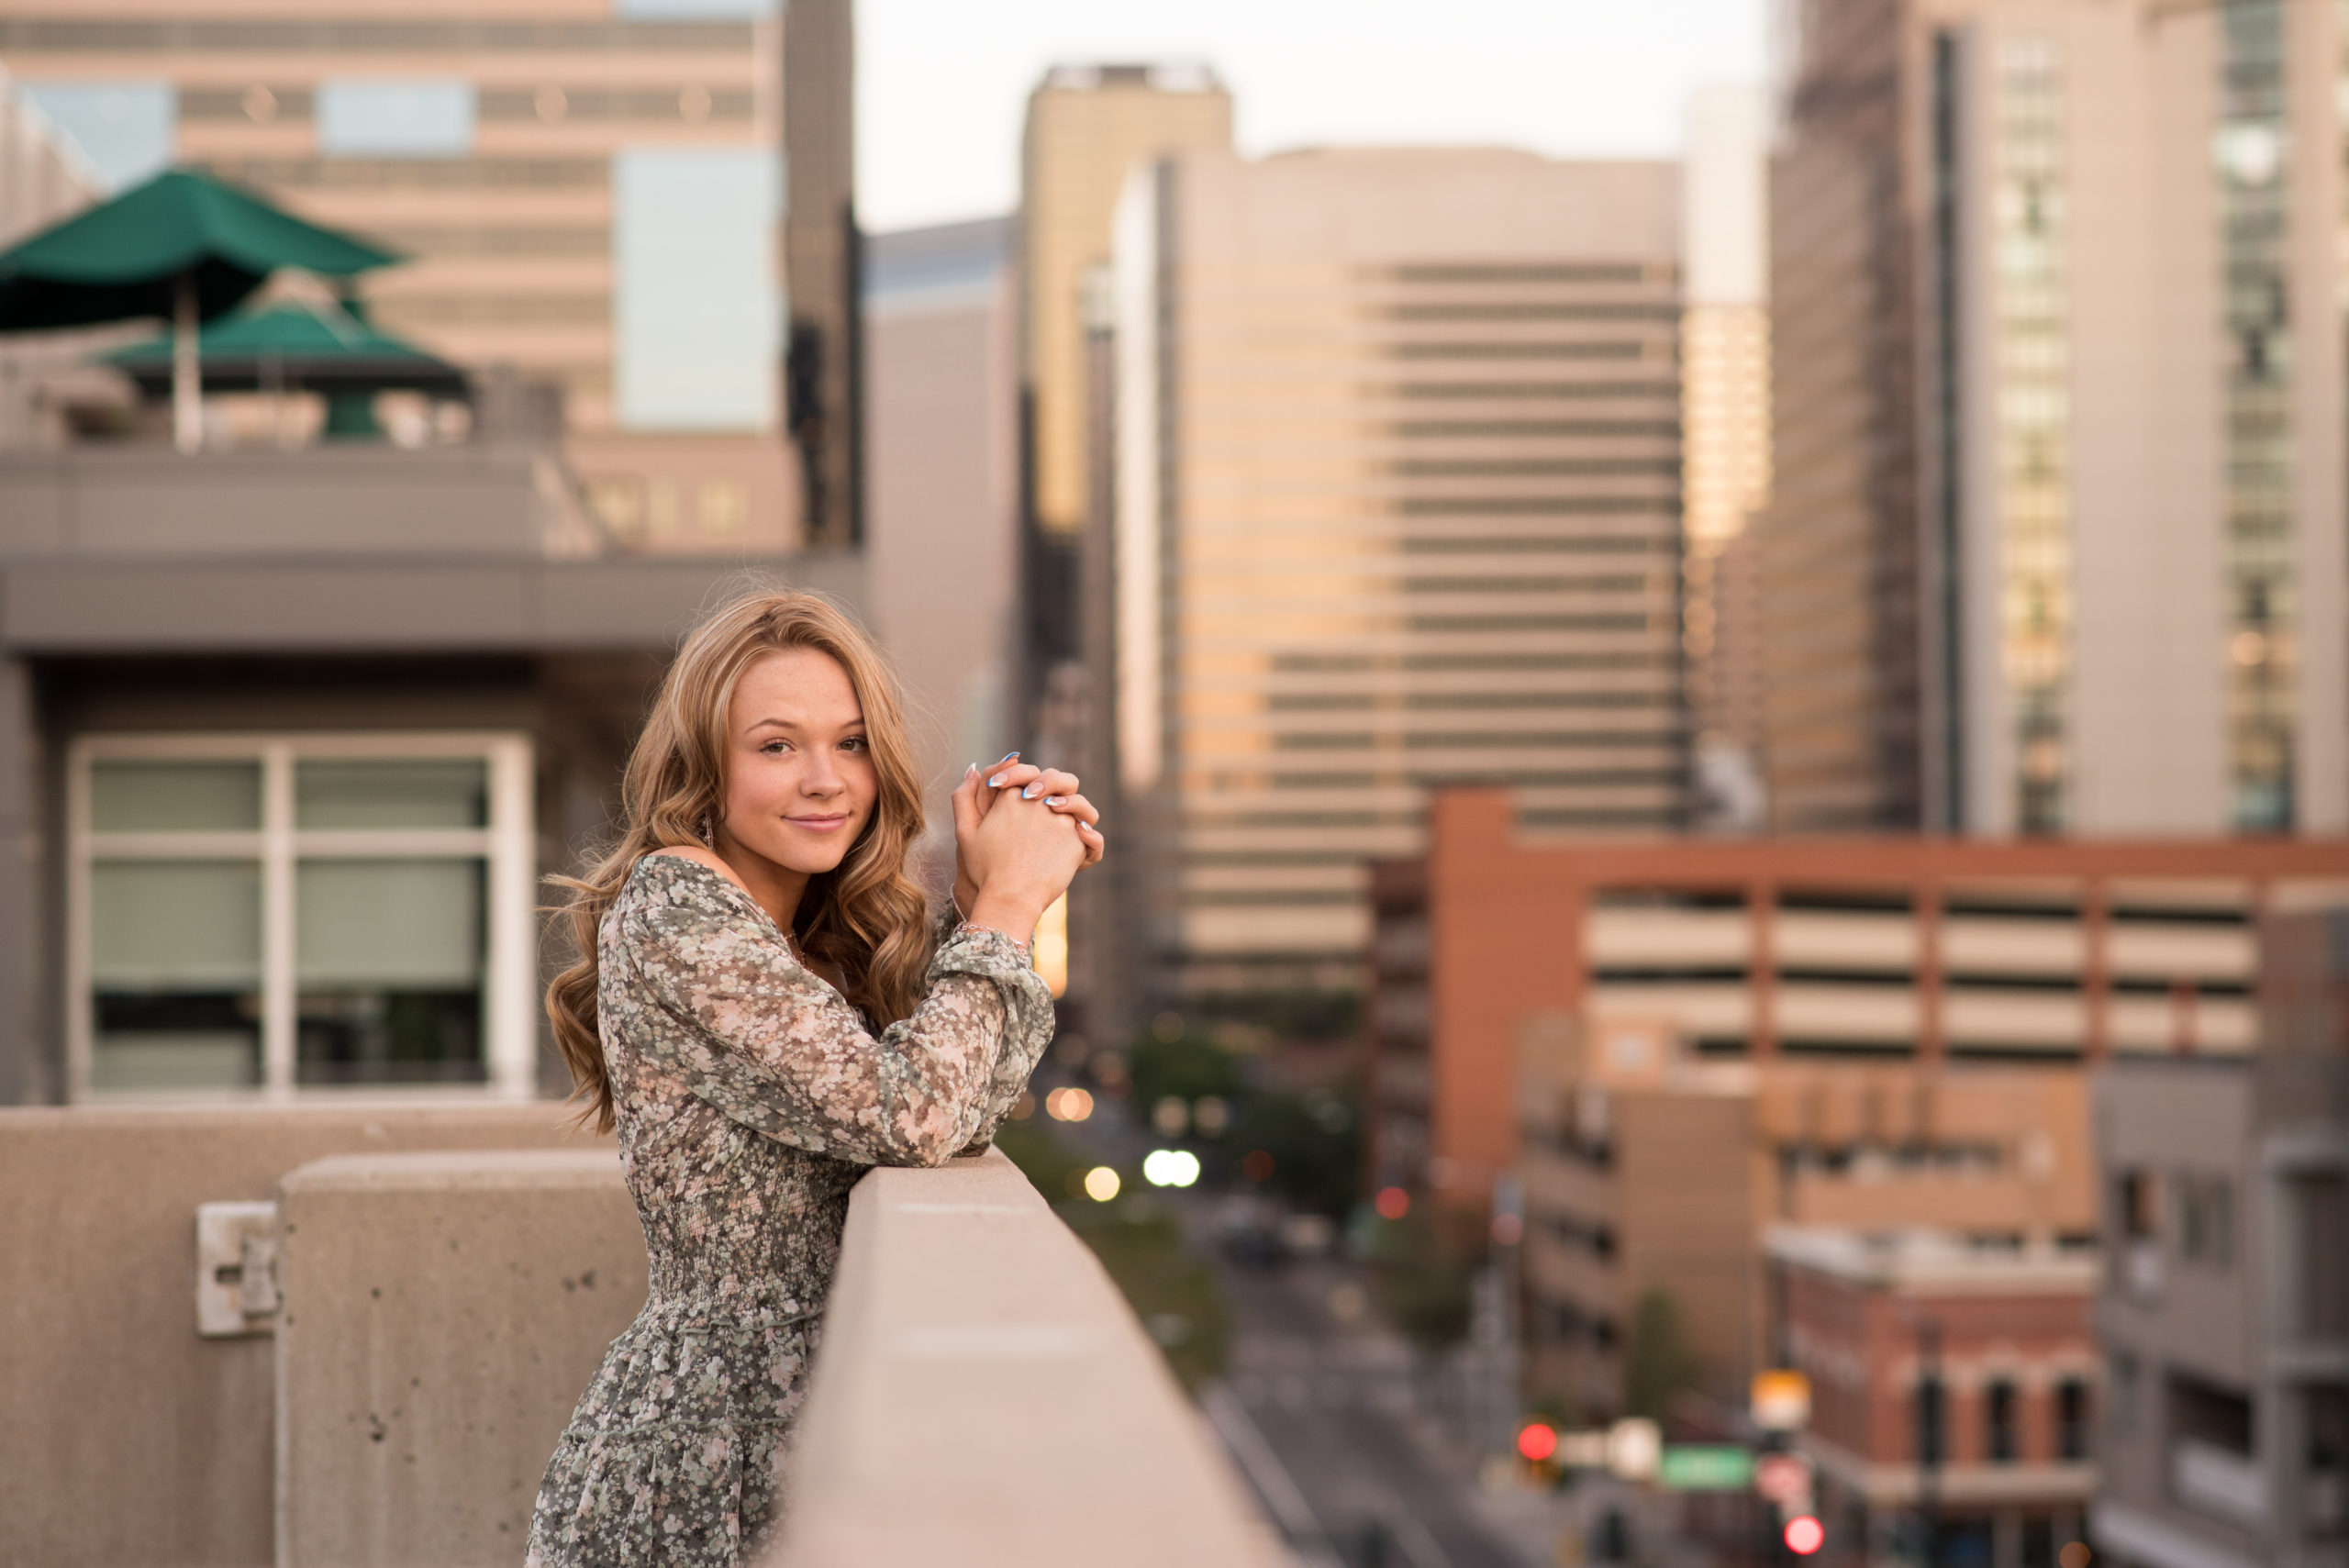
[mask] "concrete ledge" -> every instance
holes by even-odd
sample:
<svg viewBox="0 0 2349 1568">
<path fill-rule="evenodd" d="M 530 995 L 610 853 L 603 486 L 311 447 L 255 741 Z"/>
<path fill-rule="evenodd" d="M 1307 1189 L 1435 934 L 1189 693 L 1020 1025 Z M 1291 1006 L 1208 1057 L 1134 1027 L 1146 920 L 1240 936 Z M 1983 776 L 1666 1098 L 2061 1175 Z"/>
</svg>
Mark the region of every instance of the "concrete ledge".
<svg viewBox="0 0 2349 1568">
<path fill-rule="evenodd" d="M 1270 1531 L 1145 1333 L 1095 1259 L 1006 1157 L 995 1151 L 937 1170 L 874 1169 L 855 1188 L 807 1410 L 791 1459 L 789 1525 L 767 1568 L 928 1568 L 946 1561 L 969 1567 L 1265 1565 L 1281 1560 Z"/>
<path fill-rule="evenodd" d="M 543 1191 L 577 1189 L 610 1193 L 620 1182 L 619 1165 L 613 1151 L 467 1151 L 419 1152 L 396 1155 L 343 1155 L 317 1160 L 287 1174 L 280 1185 L 282 1194 L 409 1191 L 528 1189 Z"/>
<path fill-rule="evenodd" d="M 851 555 L 802 555 L 740 560 L 640 557 L 583 562 L 438 557 L 421 552 L 369 559 L 114 562 L 71 559 L 17 561 L 0 570 L 0 650 L 38 655 L 312 651 L 357 652 L 534 651 L 668 649 L 735 573 L 748 567 L 766 577 L 859 603 L 863 584 L 862 563 Z"/>
<path fill-rule="evenodd" d="M 449 1568 L 518 1562 L 544 1466 L 577 1400 L 610 1343 L 641 1307 L 647 1284 L 644 1241 L 614 1152 L 490 1151 L 341 1155 L 293 1170 L 280 1183 L 282 1316 L 277 1331 L 277 1562 L 285 1568 L 352 1568 L 429 1563 Z"/>
</svg>

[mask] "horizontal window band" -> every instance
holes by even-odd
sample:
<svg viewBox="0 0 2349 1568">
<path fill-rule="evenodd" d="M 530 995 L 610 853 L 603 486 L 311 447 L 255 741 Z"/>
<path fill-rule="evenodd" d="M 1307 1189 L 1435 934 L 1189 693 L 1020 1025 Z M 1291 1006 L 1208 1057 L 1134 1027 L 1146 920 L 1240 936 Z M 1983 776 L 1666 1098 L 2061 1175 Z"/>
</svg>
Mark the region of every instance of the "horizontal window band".
<svg viewBox="0 0 2349 1568">
<path fill-rule="evenodd" d="M 611 227 L 607 224 L 589 227 L 555 226 L 529 227 L 448 226 L 444 227 L 370 225 L 369 235 L 400 250 L 424 257 L 570 256 L 607 257 L 612 249 Z"/>
<path fill-rule="evenodd" d="M 1445 322 L 1591 321 L 1651 321 L 1677 325 L 1683 312 L 1678 305 L 1669 302 L 1591 301 L 1554 302 L 1461 302 L 1395 304 L 1374 307 L 1370 314 L 1376 318 L 1396 321 Z"/>
<path fill-rule="evenodd" d="M 0 19 L 0 55 L 60 51 L 409 52 L 473 51 L 635 53 L 649 50 L 749 53 L 756 42 L 756 25 L 739 20 L 565 22 L 383 20 L 85 20 L 60 18 Z"/>
<path fill-rule="evenodd" d="M 1668 284 L 1678 278 L 1678 267 L 1671 262 L 1607 261 L 1490 263 L 1406 263 L 1380 269 L 1364 269 L 1369 275 L 1418 284 L 1518 284 L 1544 283 L 1611 284 Z"/>
<path fill-rule="evenodd" d="M 1592 381 L 1416 382 L 1365 385 L 1359 390 L 1365 397 L 1387 396 L 1409 400 L 1476 400 L 1518 401 L 1537 399 L 1630 400 L 1652 399 L 1668 404 L 1676 413 L 1683 392 L 1678 381 L 1666 379 L 1651 382 Z"/>
<path fill-rule="evenodd" d="M 1384 693 L 1300 694 L 1290 695 L 1275 692 L 1264 695 L 1262 711 L 1276 713 L 1373 711 L 1398 707 L 1408 710 L 1480 710 L 1604 709 L 1656 707 L 1677 709 L 1679 694 L 1667 686 L 1648 691 L 1531 693 L 1407 692 L 1399 699 Z"/>
<path fill-rule="evenodd" d="M 1367 751 L 1400 746 L 1403 750 L 1519 750 L 1550 748 L 1578 749 L 1600 746 L 1673 747 L 1685 739 L 1678 728 L 1658 730 L 1519 731 L 1410 732 L 1385 737 L 1367 732 L 1334 734 L 1301 734 L 1274 730 L 1267 736 L 1275 751 L 1360 749 Z M 1198 764 L 1219 766 L 1218 760 L 1200 758 Z"/>
<path fill-rule="evenodd" d="M 1651 495 L 1464 496 L 1461 497 L 1419 496 L 1403 497 L 1390 503 L 1385 509 L 1404 517 L 1576 516 L 1611 513 L 1628 517 L 1644 514 L 1678 515 L 1682 503 L 1676 493 Z"/>
<path fill-rule="evenodd" d="M 605 189 L 610 183 L 610 161 L 607 158 L 556 157 L 530 158 L 498 157 L 450 159 L 284 158 L 215 158 L 203 161 L 206 170 L 231 182 L 289 189 L 349 189 L 410 188 L 443 190 L 477 189 Z"/>
<path fill-rule="evenodd" d="M 384 297 L 373 302 L 373 318 L 387 326 L 517 325 L 608 325 L 612 319 L 612 302 L 607 295 L 417 295 Z"/>
<path fill-rule="evenodd" d="M 1684 432 L 1680 420 L 1421 420 L 1395 422 L 1383 428 L 1386 436 L 1408 439 L 1679 439 Z"/>
<path fill-rule="evenodd" d="M 476 115 L 482 122 L 683 121 L 744 119 L 754 114 L 755 95 L 751 89 L 681 82 L 674 86 L 654 88 L 558 87 L 560 101 L 542 98 L 544 88 L 484 88 L 475 97 Z M 301 122 L 314 118 L 316 93 L 310 84 L 258 83 L 270 95 L 265 114 L 252 114 L 250 88 L 186 88 L 178 95 L 178 114 L 184 122 Z M 688 93 L 699 94 L 698 114 L 688 115 L 685 106 Z"/>
<path fill-rule="evenodd" d="M 1380 345 L 1381 357 L 1402 361 L 1641 360 L 1649 357 L 1650 342 L 1644 339 L 1617 340 L 1531 342 L 1511 341 L 1471 342 L 1403 342 Z M 1654 357 L 1668 358 L 1668 341 L 1658 339 L 1667 352 Z"/>
<path fill-rule="evenodd" d="M 1386 465 L 1386 472 L 1399 477 L 1609 477 L 1640 475 L 1679 478 L 1682 466 L 1677 457 L 1648 458 L 1484 460 L 1404 460 Z"/>
<path fill-rule="evenodd" d="M 1681 664 L 1677 653 L 1609 652 L 1540 654 L 1481 653 L 1442 654 L 1408 653 L 1393 655 L 1289 653 L 1275 656 L 1271 666 L 1276 674 L 1510 672 L 1539 671 L 1661 670 L 1676 672 Z"/>
</svg>

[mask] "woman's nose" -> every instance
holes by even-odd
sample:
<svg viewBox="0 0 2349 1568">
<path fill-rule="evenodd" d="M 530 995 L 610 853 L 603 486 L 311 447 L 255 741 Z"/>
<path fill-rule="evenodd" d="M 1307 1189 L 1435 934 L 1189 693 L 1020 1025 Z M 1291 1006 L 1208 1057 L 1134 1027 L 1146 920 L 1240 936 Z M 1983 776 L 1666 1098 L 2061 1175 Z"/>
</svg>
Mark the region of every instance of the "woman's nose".
<svg viewBox="0 0 2349 1568">
<path fill-rule="evenodd" d="M 841 777 L 835 760 L 827 750 L 818 749 L 812 752 L 807 772 L 803 775 L 801 786 L 803 793 L 820 795 L 837 793 L 842 786 Z"/>
</svg>

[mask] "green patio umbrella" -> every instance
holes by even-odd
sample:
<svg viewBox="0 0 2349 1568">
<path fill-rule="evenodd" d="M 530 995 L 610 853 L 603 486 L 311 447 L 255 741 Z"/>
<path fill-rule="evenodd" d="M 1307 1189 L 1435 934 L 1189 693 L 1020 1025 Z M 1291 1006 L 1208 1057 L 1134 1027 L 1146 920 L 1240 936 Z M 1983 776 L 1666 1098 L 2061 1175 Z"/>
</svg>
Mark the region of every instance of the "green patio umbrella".
<svg viewBox="0 0 2349 1568">
<path fill-rule="evenodd" d="M 0 332 L 54 329 L 153 316 L 173 322 L 174 435 L 184 451 L 200 441 L 197 323 L 241 303 L 273 270 L 291 266 L 330 276 L 349 276 L 401 260 L 398 256 L 288 215 L 259 198 L 205 174 L 174 169 L 0 253 Z"/>
<path fill-rule="evenodd" d="M 328 397 L 330 434 L 361 433 L 371 426 L 362 416 L 373 392 L 399 389 L 452 397 L 467 394 L 467 380 L 461 368 L 373 327 L 354 306 L 305 302 L 242 311 L 214 319 L 198 333 L 202 385 L 206 392 L 313 391 Z M 145 397 L 159 398 L 169 394 L 173 370 L 173 339 L 168 334 L 107 353 L 103 361 L 130 374 Z"/>
</svg>

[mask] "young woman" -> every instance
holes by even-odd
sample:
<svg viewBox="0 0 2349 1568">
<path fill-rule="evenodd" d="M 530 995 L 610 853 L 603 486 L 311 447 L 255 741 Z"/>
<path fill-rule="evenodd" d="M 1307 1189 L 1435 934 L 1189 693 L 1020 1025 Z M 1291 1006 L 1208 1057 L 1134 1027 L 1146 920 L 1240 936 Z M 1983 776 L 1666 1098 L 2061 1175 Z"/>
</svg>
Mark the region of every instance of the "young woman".
<svg viewBox="0 0 2349 1568">
<path fill-rule="evenodd" d="M 548 1011 L 590 1116 L 617 1135 L 651 1253 L 645 1308 L 611 1348 L 550 1461 L 528 1548 L 533 1568 L 734 1564 L 782 1517 L 781 1460 L 804 1393 L 852 1185 L 872 1164 L 930 1165 L 984 1147 L 1018 1096 L 1053 1030 L 1052 1003 L 1026 950 L 1041 913 L 1104 848 L 1095 815 L 1070 776 L 1017 763 L 968 772 L 954 795 L 961 923 L 938 933 L 903 866 L 922 817 L 894 687 L 875 649 L 839 610 L 814 595 L 780 592 L 743 597 L 706 622 L 681 649 L 626 772 L 619 846 L 573 888 L 568 913 L 581 957 L 549 990 Z"/>
</svg>

